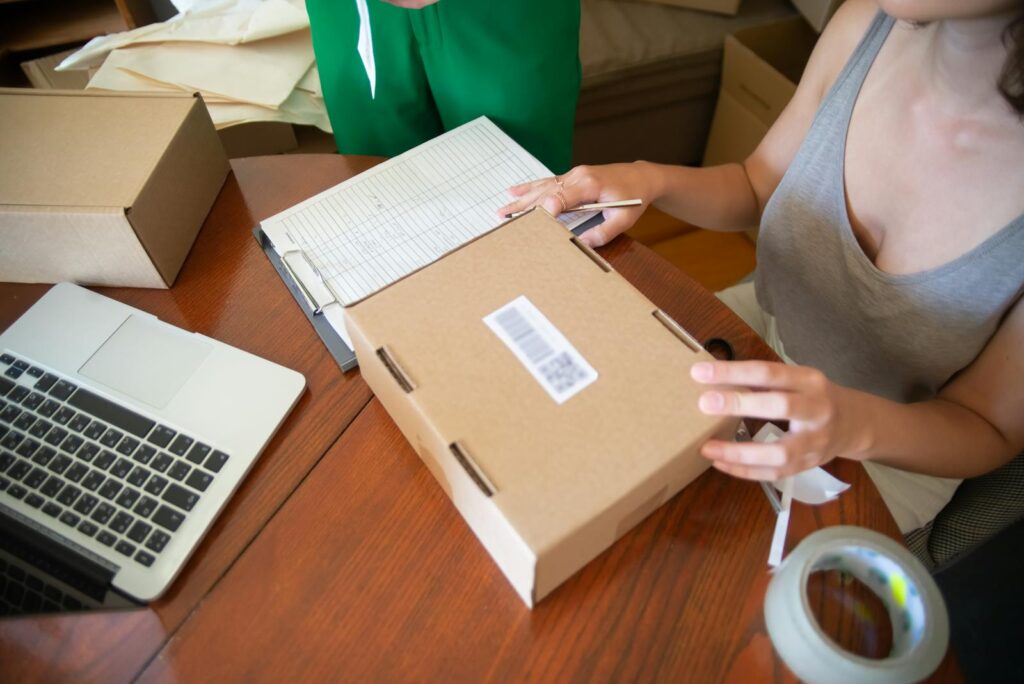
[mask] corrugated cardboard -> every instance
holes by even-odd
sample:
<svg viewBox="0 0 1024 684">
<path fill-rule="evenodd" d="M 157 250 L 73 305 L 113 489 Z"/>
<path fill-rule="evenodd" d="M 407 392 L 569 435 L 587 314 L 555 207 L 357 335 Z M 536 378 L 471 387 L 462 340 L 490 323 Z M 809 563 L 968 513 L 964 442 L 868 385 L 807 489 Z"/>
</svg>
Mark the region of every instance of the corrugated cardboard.
<svg viewBox="0 0 1024 684">
<path fill-rule="evenodd" d="M 801 17 L 792 17 L 780 21 L 741 30 L 726 37 L 721 88 L 703 162 L 705 166 L 742 161 L 753 151 L 790 100 L 818 37 Z"/>
<path fill-rule="evenodd" d="M 34 88 L 49 89 L 85 89 L 90 76 L 84 71 L 56 71 L 55 67 L 64 59 L 77 51 L 72 49 L 21 63 L 22 70 Z"/>
<path fill-rule="evenodd" d="M 698 386 L 689 379 L 690 365 L 710 356 L 598 256 L 580 244 L 543 210 L 536 210 L 456 250 L 440 260 L 347 309 L 347 324 L 364 378 L 524 601 L 532 606 L 705 470 L 709 463 L 697 454 L 698 446 L 712 436 L 731 437 L 737 421 L 703 415 L 697 408 Z M 522 295 L 526 296 L 569 341 L 598 374 L 597 381 L 559 405 L 481 319 Z"/>
<path fill-rule="evenodd" d="M 632 1 L 647 2 L 668 5 L 684 8 L 729 15 L 737 15 L 742 0 L 634 0 Z"/>
<path fill-rule="evenodd" d="M 792 0 L 793 3 L 817 32 L 820 33 L 843 0 Z"/>
<path fill-rule="evenodd" d="M 285 122 L 253 121 L 217 130 L 228 159 L 288 152 L 296 149 L 298 145 L 293 125 Z"/>
<path fill-rule="evenodd" d="M 201 99 L 196 96 L 105 94 L 57 90 L 0 89 L 0 252 L 0 281 L 49 283 L 67 280 L 85 284 L 164 288 L 171 286 L 226 176 L 229 164 Z"/>
</svg>

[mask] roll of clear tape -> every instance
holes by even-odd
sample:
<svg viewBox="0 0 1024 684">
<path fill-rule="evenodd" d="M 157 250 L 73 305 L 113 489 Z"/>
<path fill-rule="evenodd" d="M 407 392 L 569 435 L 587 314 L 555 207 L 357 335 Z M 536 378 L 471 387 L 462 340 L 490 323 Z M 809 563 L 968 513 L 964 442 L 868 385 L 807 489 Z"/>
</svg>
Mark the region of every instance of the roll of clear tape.
<svg viewBox="0 0 1024 684">
<path fill-rule="evenodd" d="M 781 658 L 797 677 L 812 684 L 863 682 L 890 684 L 920 681 L 932 673 L 943 660 L 949 640 L 948 615 L 938 587 L 923 565 L 898 543 L 876 532 L 852 526 L 838 526 L 817 531 L 802 541 L 776 570 L 768 588 L 765 601 L 765 618 L 770 639 Z M 808 579 L 813 572 L 836 569 L 854 576 L 874 592 L 887 607 L 892 624 L 893 641 L 890 655 L 882 659 L 870 659 L 844 650 L 823 632 L 811 610 L 807 592 Z"/>
</svg>

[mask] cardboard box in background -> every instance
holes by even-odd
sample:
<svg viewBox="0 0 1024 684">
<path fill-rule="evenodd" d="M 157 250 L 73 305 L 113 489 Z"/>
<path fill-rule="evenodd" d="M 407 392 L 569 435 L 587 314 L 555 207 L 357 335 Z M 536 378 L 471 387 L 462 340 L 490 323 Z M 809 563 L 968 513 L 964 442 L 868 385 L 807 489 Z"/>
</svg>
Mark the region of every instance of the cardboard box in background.
<svg viewBox="0 0 1024 684">
<path fill-rule="evenodd" d="M 228 162 L 205 107 L 198 96 L 109 94 L 35 89 L 0 89 L 0 245 L 0 281 L 39 283 L 71 281 L 81 284 L 165 288 L 173 283 L 228 173 Z"/>
<path fill-rule="evenodd" d="M 821 33 L 829 20 L 843 0 L 791 0 L 792 2 L 817 32 Z"/>
<path fill-rule="evenodd" d="M 756 147 L 792 97 L 807 61 L 817 40 L 817 35 L 802 17 L 793 17 L 775 22 L 741 30 L 727 37 L 725 43 L 721 88 L 703 162 L 704 166 L 743 161 Z"/>
<path fill-rule="evenodd" d="M 738 13 L 742 0 L 631 0 L 635 2 L 647 2 L 703 11 L 733 16 Z"/>
<path fill-rule="evenodd" d="M 526 604 L 532 606 L 709 467 L 696 450 L 708 437 L 732 437 L 737 421 L 703 415 L 696 406 L 701 388 L 688 377 L 691 364 L 710 355 L 597 255 L 584 247 L 543 210 L 536 210 L 493 231 L 347 309 L 346 321 L 363 377 Z M 597 373 L 593 382 L 560 404 L 483 319 L 524 295 Z M 537 327 L 519 330 L 522 340 L 531 340 Z M 565 358 L 555 351 L 545 359 Z"/>
<path fill-rule="evenodd" d="M 219 136 L 229 159 L 252 156 L 275 154 L 293 151 L 298 147 L 295 131 L 291 124 L 283 122 L 251 122 L 218 130 Z M 85 89 L 91 76 L 85 71 L 56 71 L 55 67 L 66 57 L 77 50 L 68 50 L 55 54 L 21 63 L 22 70 L 34 88 L 47 89 Z"/>
</svg>

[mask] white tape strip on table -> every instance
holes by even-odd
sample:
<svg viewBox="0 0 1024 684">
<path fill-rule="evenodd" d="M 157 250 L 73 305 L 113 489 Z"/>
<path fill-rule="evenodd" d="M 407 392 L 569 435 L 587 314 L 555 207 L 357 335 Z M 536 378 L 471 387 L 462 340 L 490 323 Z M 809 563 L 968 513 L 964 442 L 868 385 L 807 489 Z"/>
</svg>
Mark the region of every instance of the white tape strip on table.
<svg viewBox="0 0 1024 684">
<path fill-rule="evenodd" d="M 799 679 L 814 684 L 865 682 L 888 684 L 920 681 L 935 671 L 945 655 L 949 636 L 948 615 L 938 587 L 925 568 L 902 546 L 881 534 L 858 527 L 840 526 L 817 531 L 802 541 L 775 571 L 767 591 L 764 610 L 768 633 L 779 656 Z M 876 594 L 887 607 L 892 624 L 893 643 L 890 655 L 882 659 L 867 658 L 843 650 L 821 629 L 811 610 L 806 588 L 811 573 L 833 569 L 853 575 Z"/>
</svg>

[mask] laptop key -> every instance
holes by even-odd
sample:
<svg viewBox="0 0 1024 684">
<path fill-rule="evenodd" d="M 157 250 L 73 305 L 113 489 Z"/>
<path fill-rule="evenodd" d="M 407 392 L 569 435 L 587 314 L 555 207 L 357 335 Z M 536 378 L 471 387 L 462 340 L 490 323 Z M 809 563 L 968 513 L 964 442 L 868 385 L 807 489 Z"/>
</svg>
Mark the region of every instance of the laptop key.
<svg viewBox="0 0 1024 684">
<path fill-rule="evenodd" d="M 108 478 L 106 482 L 102 485 L 98 491 L 99 495 L 109 500 L 111 500 L 119 493 L 123 486 L 120 482 Z"/>
<path fill-rule="evenodd" d="M 162 496 L 163 500 L 172 504 L 185 511 L 191 511 L 194 506 L 199 499 L 199 495 L 173 482 Z"/>
<path fill-rule="evenodd" d="M 5 471 L 16 461 L 14 454 L 8 451 L 2 451 L 0 454 L 0 473 Z"/>
<path fill-rule="evenodd" d="M 31 471 L 32 467 L 27 461 L 18 458 L 18 461 L 8 470 L 7 475 L 12 479 L 19 482 L 23 477 Z"/>
<path fill-rule="evenodd" d="M 22 406 L 31 410 L 36 410 L 46 399 L 45 395 L 36 392 L 32 392 L 21 402 Z"/>
<path fill-rule="evenodd" d="M 140 415 L 104 398 L 84 389 L 80 389 L 68 400 L 69 404 L 140 438 L 145 438 L 155 424 L 155 421 Z"/>
<path fill-rule="evenodd" d="M 69 526 L 74 527 L 78 524 L 80 520 L 80 516 L 70 511 L 66 511 L 60 516 L 59 520 L 63 523 Z"/>
<path fill-rule="evenodd" d="M 229 455 L 216 449 L 207 460 L 203 467 L 215 473 L 219 473 L 223 466 L 228 461 Z"/>
<path fill-rule="evenodd" d="M 62 454 L 57 454 L 51 461 L 47 467 L 50 470 L 61 475 L 68 467 L 72 463 L 72 459 Z"/>
<path fill-rule="evenodd" d="M 45 503 L 45 499 L 41 496 L 35 493 L 30 493 L 24 499 L 27 504 L 37 509 L 41 507 Z"/>
<path fill-rule="evenodd" d="M 205 492 L 208 486 L 214 477 L 206 472 L 197 468 L 190 474 L 185 483 L 191 487 L 201 492 Z"/>
<path fill-rule="evenodd" d="M 38 413 L 46 417 L 50 417 L 62 406 L 57 402 L 51 399 L 46 399 L 38 410 Z"/>
<path fill-rule="evenodd" d="M 113 448 L 118 444 L 123 436 L 123 433 L 113 428 L 109 428 L 100 439 L 100 443 L 107 447 Z"/>
<path fill-rule="evenodd" d="M 23 498 L 29 491 L 20 485 L 16 484 L 12 484 L 7 490 L 7 493 L 14 498 L 19 500 Z"/>
<path fill-rule="evenodd" d="M 182 434 L 179 434 L 178 436 L 170 446 L 168 450 L 179 456 L 183 456 L 188 450 L 194 441 L 192 438 Z"/>
<path fill-rule="evenodd" d="M 25 458 L 31 458 L 41 444 L 36 440 L 30 438 L 25 440 L 21 443 L 16 451 L 17 454 Z"/>
<path fill-rule="evenodd" d="M 172 465 L 168 471 L 168 476 L 177 481 L 182 481 L 187 475 L 191 469 L 191 467 L 185 463 L 180 461 L 177 461 Z"/>
<path fill-rule="evenodd" d="M 204 461 L 211 450 L 209 446 L 200 442 L 196 442 L 186 456 L 185 458 L 190 462 L 196 464 L 200 464 Z"/>
<path fill-rule="evenodd" d="M 157 425 L 152 431 L 148 438 L 149 442 L 161 448 L 166 447 L 176 435 L 176 431 L 162 425 Z"/>
<path fill-rule="evenodd" d="M 63 509 L 51 502 L 46 502 L 42 508 L 42 512 L 52 517 L 56 518 L 62 513 Z"/>
<path fill-rule="evenodd" d="M 44 392 L 46 392 L 58 381 L 58 377 L 49 373 L 44 373 L 42 377 L 34 384 L 34 389 Z"/>
<path fill-rule="evenodd" d="M 40 489 L 41 493 L 53 499 L 64 485 L 64 481 L 55 475 L 52 475 L 42 486 Z"/>
<path fill-rule="evenodd" d="M 145 547 L 157 553 L 161 552 L 169 541 L 171 537 L 160 529 L 155 529 L 146 542 Z"/>
<path fill-rule="evenodd" d="M 83 479 L 81 484 L 86 489 L 90 491 L 96 491 L 106 478 L 103 474 L 92 469 Z"/>
<path fill-rule="evenodd" d="M 64 487 L 57 499 L 58 502 L 66 506 L 70 506 L 75 502 L 82 492 L 79 488 L 69 484 Z"/>
<path fill-rule="evenodd" d="M 153 475 L 145 486 L 144 488 L 146 492 L 155 496 L 159 496 L 167 485 L 169 480 L 159 475 Z"/>
<path fill-rule="evenodd" d="M 140 442 L 136 439 L 126 435 L 117 446 L 116 450 L 123 455 L 130 456 L 138 446 Z"/>
<path fill-rule="evenodd" d="M 106 503 L 101 503 L 96 509 L 90 517 L 94 521 L 100 524 L 106 524 L 116 511 L 114 507 Z"/>
<path fill-rule="evenodd" d="M 148 518 L 156 508 L 159 502 L 151 497 L 144 496 L 133 509 L 136 514 L 143 518 Z"/>
<path fill-rule="evenodd" d="M 162 504 L 153 516 L 152 521 L 169 531 L 174 532 L 179 528 L 184 519 L 184 515 L 168 506 Z"/>
<path fill-rule="evenodd" d="M 131 484 L 137 487 L 141 487 L 149 477 L 151 471 L 141 466 L 136 466 L 127 477 L 127 481 Z"/>
<path fill-rule="evenodd" d="M 29 434 L 37 438 L 43 438 L 53 425 L 49 422 L 42 419 L 36 420 L 29 430 Z"/>
<path fill-rule="evenodd" d="M 61 425 L 65 425 L 75 416 L 75 411 L 65 406 L 64 406 L 55 413 L 53 417 L 54 421 Z"/>
<path fill-rule="evenodd" d="M 134 517 L 127 513 L 123 512 L 119 512 L 108 525 L 111 529 L 120 534 L 124 534 L 128 529 L 134 520 Z"/>
<path fill-rule="evenodd" d="M 107 450 L 103 450 L 93 463 L 94 466 L 102 470 L 106 470 L 116 459 L 116 455 L 112 452 Z"/>
<path fill-rule="evenodd" d="M 37 489 L 46 481 L 47 477 L 46 471 L 36 466 L 24 479 L 23 481 L 25 485 L 33 489 Z"/>
<path fill-rule="evenodd" d="M 7 353 L 3 353 L 0 357 L 0 362 L 6 365 L 11 364 L 15 362 L 15 357 Z"/>
<path fill-rule="evenodd" d="M 47 446 L 37 450 L 32 459 L 34 463 L 45 467 L 53 458 L 58 453 L 52 448 Z"/>
<path fill-rule="evenodd" d="M 132 462 L 126 458 L 120 458 L 110 469 L 110 474 L 122 479 L 132 470 L 133 466 Z"/>
<path fill-rule="evenodd" d="M 16 358 L 13 363 L 14 367 L 18 368 L 19 370 L 26 371 L 30 367 L 29 363 L 23 360 Z"/>
<path fill-rule="evenodd" d="M 22 375 L 23 371 L 19 369 L 14 366 L 9 366 L 3 375 L 13 379 L 17 379 Z"/>
<path fill-rule="evenodd" d="M 123 555 L 130 557 L 133 555 L 136 549 L 136 546 L 126 541 L 122 540 L 115 546 L 115 550 Z"/>
<path fill-rule="evenodd" d="M 44 438 L 45 442 L 53 446 L 58 446 L 68 434 L 65 429 L 58 427 L 54 427 L 48 432 Z"/>
<path fill-rule="evenodd" d="M 44 373 L 43 369 L 35 366 L 30 366 L 27 372 L 30 377 L 40 378 Z"/>
<path fill-rule="evenodd" d="M 13 427 L 22 431 L 28 431 L 30 427 L 36 420 L 36 416 L 33 414 L 26 411 L 23 411 L 13 423 Z"/>
<path fill-rule="evenodd" d="M 86 520 L 81 522 L 78 526 L 79 531 L 87 536 L 92 537 L 95 535 L 98 529 L 94 524 Z"/>
<path fill-rule="evenodd" d="M 30 390 L 22 385 L 16 385 L 12 391 L 6 396 L 10 400 L 19 403 L 30 394 Z"/>
<path fill-rule="evenodd" d="M 21 433 L 10 431 L 0 442 L 0 446 L 7 449 L 13 450 L 26 438 Z"/>
<path fill-rule="evenodd" d="M 82 445 L 84 441 L 82 438 L 76 435 L 69 435 L 60 446 L 60 449 L 70 454 L 75 454 Z"/>
<path fill-rule="evenodd" d="M 99 499 L 94 495 L 86 493 L 79 498 L 78 502 L 74 505 L 74 510 L 84 516 L 88 516 L 99 502 Z"/>
<path fill-rule="evenodd" d="M 94 420 L 90 424 L 85 430 L 83 434 L 90 439 L 97 440 L 106 431 L 107 427 L 105 424 Z"/>
<path fill-rule="evenodd" d="M 18 405 L 10 404 L 0 411 L 0 421 L 8 423 L 12 423 L 22 411 Z"/>
<path fill-rule="evenodd" d="M 78 458 L 86 462 L 91 462 L 94 456 L 100 451 L 100 447 L 94 443 L 90 442 L 86 442 L 76 453 Z"/>
<path fill-rule="evenodd" d="M 116 499 L 116 503 L 123 508 L 130 509 L 138 499 L 141 493 L 127 486 Z"/>
<path fill-rule="evenodd" d="M 49 391 L 50 396 L 62 401 L 66 400 L 78 389 L 77 386 L 69 382 L 63 380 L 59 380 Z"/>
<path fill-rule="evenodd" d="M 133 459 L 136 461 L 143 464 L 148 464 L 156 453 L 156 449 L 148 444 L 143 444 L 134 452 Z"/>
<path fill-rule="evenodd" d="M 79 412 L 73 419 L 68 422 L 68 427 L 75 432 L 80 433 L 91 423 L 91 418 L 87 415 Z"/>
<path fill-rule="evenodd" d="M 146 538 L 152 529 L 152 525 L 146 523 L 142 521 L 136 521 L 128 532 L 126 536 L 133 541 L 141 544 Z"/>
<path fill-rule="evenodd" d="M 135 561 L 146 567 L 150 567 L 153 563 L 155 561 L 155 557 L 148 553 L 144 551 L 139 551 L 134 557 Z"/>
<path fill-rule="evenodd" d="M 157 471 L 162 473 L 166 471 L 169 466 L 174 462 L 174 459 L 169 455 L 163 452 L 160 452 L 153 461 L 152 466 Z"/>
<path fill-rule="evenodd" d="M 97 541 L 104 545 L 109 547 L 113 545 L 116 540 L 116 536 L 105 530 L 102 530 L 96 537 Z"/>
<path fill-rule="evenodd" d="M 64 474 L 66 478 L 75 483 L 80 482 L 83 477 L 89 472 L 89 468 L 83 464 L 76 462 Z"/>
</svg>

